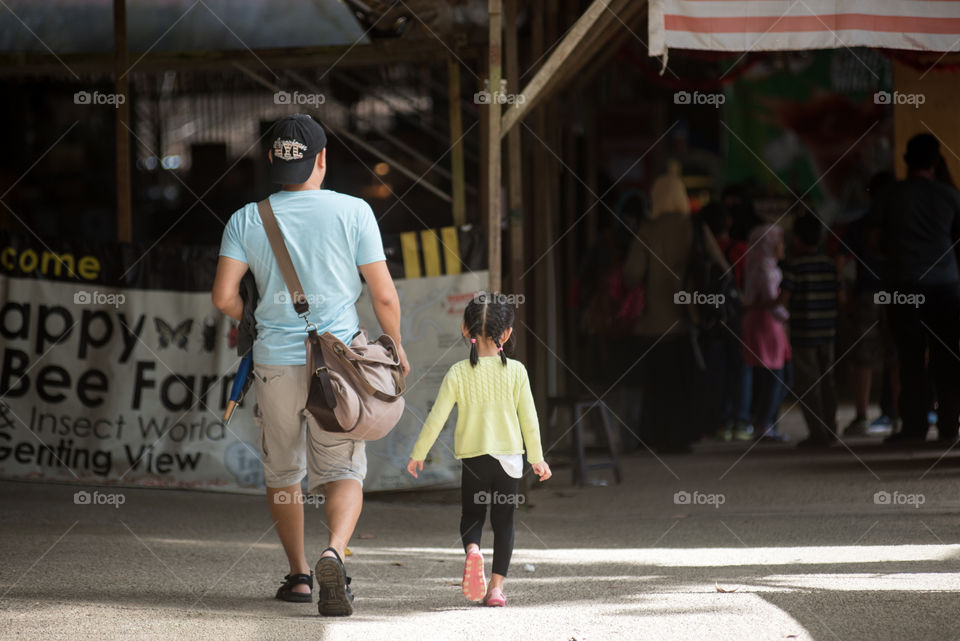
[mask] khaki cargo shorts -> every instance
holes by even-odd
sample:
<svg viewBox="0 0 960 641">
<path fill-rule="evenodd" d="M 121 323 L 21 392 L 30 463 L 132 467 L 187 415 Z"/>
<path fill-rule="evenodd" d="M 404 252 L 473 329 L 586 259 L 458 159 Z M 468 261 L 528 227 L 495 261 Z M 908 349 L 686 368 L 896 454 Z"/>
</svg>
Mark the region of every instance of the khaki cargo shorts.
<svg viewBox="0 0 960 641">
<path fill-rule="evenodd" d="M 324 431 L 305 407 L 308 394 L 308 377 L 305 365 L 266 365 L 254 364 L 257 403 L 254 409 L 254 418 L 260 429 L 260 446 L 266 485 L 272 488 L 285 487 L 297 484 L 308 474 L 308 493 L 322 493 L 323 484 L 339 480 L 354 479 L 362 484 L 367 470 L 365 442 L 342 437 L 336 434 Z"/>
</svg>

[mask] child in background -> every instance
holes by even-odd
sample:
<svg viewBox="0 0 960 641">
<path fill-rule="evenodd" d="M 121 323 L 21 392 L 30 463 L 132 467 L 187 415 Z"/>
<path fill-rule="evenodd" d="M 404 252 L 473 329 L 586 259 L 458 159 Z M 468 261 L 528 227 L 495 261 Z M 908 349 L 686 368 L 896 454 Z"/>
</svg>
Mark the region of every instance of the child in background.
<svg viewBox="0 0 960 641">
<path fill-rule="evenodd" d="M 455 403 L 458 407 L 454 446 L 456 458 L 462 460 L 460 532 L 466 555 L 462 584 L 463 594 L 472 601 L 483 601 L 486 606 L 503 606 L 506 602 L 503 585 L 513 551 L 514 515 L 518 501 L 518 481 L 522 474 L 522 455 L 525 447 L 528 460 L 541 482 L 551 477 L 550 468 L 543 458 L 536 411 L 526 369 L 521 362 L 505 357 L 503 346 L 511 337 L 514 311 L 501 294 L 483 294 L 477 296 L 466 306 L 461 331 L 471 344 L 469 359 L 456 362 L 445 375 L 438 396 L 415 444 L 406 470 L 417 479 L 427 454 L 441 431 Z M 485 581 L 483 558 L 479 547 L 488 503 L 494 532 L 493 570 L 489 587 Z"/>
<path fill-rule="evenodd" d="M 787 439 L 774 426 L 777 412 L 787 393 L 786 370 L 791 353 L 784 323 L 789 315 L 778 300 L 782 274 L 777 264 L 785 255 L 783 230 L 775 225 L 765 224 L 756 227 L 750 232 L 744 275 L 744 315 L 742 329 L 744 363 L 753 369 L 753 377 L 756 387 L 755 408 L 755 438 L 782 442 Z"/>
<path fill-rule="evenodd" d="M 792 257 L 786 262 L 779 301 L 790 310 L 790 336 L 794 372 L 795 394 L 802 399 L 801 406 L 809 433 L 808 437 L 797 445 L 805 447 L 827 447 L 836 441 L 836 422 L 837 400 L 833 374 L 834 344 L 837 318 L 839 281 L 834 261 L 819 251 L 822 225 L 814 214 L 806 213 L 797 217 L 793 225 Z"/>
</svg>

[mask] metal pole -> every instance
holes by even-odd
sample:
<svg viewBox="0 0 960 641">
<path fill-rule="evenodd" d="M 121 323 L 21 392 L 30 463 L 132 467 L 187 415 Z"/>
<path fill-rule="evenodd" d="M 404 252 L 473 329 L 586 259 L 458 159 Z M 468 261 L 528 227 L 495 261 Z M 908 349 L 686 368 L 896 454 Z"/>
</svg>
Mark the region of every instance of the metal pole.
<svg viewBox="0 0 960 641">
<path fill-rule="evenodd" d="M 113 0 L 114 20 L 114 50 L 115 66 L 114 70 L 116 99 L 123 102 L 116 108 L 115 129 L 116 145 L 115 154 L 116 161 L 117 203 L 117 237 L 120 242 L 132 242 L 132 224 L 130 146 L 130 104 L 127 47 L 126 18 L 125 0 Z"/>
</svg>

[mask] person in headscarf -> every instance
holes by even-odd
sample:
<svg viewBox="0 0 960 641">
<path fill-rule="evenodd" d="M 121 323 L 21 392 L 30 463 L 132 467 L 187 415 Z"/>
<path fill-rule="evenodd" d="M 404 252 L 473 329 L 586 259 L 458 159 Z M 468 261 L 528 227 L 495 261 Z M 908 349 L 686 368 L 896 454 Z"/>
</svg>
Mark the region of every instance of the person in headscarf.
<svg viewBox="0 0 960 641">
<path fill-rule="evenodd" d="M 643 286 L 645 305 L 643 314 L 634 325 L 635 370 L 639 371 L 643 389 L 640 434 L 641 440 L 662 453 L 682 453 L 691 451 L 691 444 L 699 434 L 697 409 L 703 404 L 693 397 L 703 393 L 699 381 L 704 376 L 696 362 L 690 336 L 688 298 L 693 293 L 684 291 L 694 240 L 694 229 L 686 189 L 679 175 L 665 174 L 656 179 L 651 189 L 651 206 L 649 216 L 641 221 L 624 266 L 624 282 L 628 287 Z M 726 262 L 711 232 L 705 226 L 704 233 L 706 250 L 717 263 L 726 267 Z"/>
<path fill-rule="evenodd" d="M 746 311 L 743 318 L 742 332 L 744 363 L 752 368 L 756 391 L 755 402 L 755 433 L 758 438 L 780 441 L 787 440 L 775 427 L 776 416 L 789 388 L 787 368 L 791 353 L 785 325 L 789 312 L 781 305 L 777 304 L 782 276 L 778 263 L 786 255 L 782 227 L 761 223 L 750 232 L 744 270 L 744 304 Z"/>
</svg>

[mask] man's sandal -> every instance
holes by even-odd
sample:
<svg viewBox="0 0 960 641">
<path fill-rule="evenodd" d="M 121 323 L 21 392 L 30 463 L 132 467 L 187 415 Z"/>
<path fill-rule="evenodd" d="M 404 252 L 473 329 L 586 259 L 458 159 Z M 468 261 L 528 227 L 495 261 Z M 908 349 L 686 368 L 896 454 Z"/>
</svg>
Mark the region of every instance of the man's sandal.
<svg viewBox="0 0 960 641">
<path fill-rule="evenodd" d="M 276 599 L 291 602 L 296 602 L 303 603 L 312 602 L 313 574 L 301 574 L 285 575 L 283 583 L 276 593 Z M 310 586 L 311 592 L 303 593 L 294 591 L 292 588 L 298 585 L 305 585 Z"/>
<path fill-rule="evenodd" d="M 318 582 L 318 610 L 320 615 L 327 616 L 350 616 L 353 612 L 352 604 L 354 597 L 350 588 L 351 578 L 346 575 L 342 559 L 335 549 L 329 547 L 322 552 L 333 551 L 333 556 L 321 557 L 317 563 L 315 569 Z"/>
</svg>

